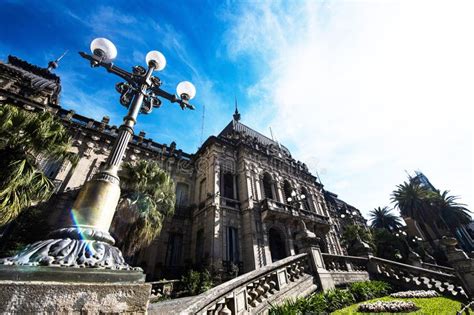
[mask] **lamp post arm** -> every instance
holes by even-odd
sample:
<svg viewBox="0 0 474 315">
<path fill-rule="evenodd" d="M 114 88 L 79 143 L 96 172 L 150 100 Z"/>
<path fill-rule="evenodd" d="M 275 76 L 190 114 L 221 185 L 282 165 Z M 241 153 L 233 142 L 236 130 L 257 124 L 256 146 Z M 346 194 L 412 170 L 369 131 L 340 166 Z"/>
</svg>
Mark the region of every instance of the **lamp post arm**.
<svg viewBox="0 0 474 315">
<path fill-rule="evenodd" d="M 100 58 L 94 55 L 90 55 L 84 52 L 79 52 L 80 56 L 84 58 L 85 59 L 90 61 L 92 67 L 102 66 L 103 67 L 107 70 L 107 72 L 114 74 L 122 78 L 128 82 L 132 84 L 133 84 L 133 74 L 117 66 L 112 63 L 105 62 Z"/>
<path fill-rule="evenodd" d="M 186 100 L 180 99 L 174 94 L 169 93 L 163 90 L 160 87 L 156 86 L 152 88 L 152 91 L 158 96 L 162 97 L 166 99 L 172 103 L 179 103 L 182 109 L 188 108 L 189 109 L 194 110 L 195 108 L 193 105 L 189 104 Z"/>
</svg>

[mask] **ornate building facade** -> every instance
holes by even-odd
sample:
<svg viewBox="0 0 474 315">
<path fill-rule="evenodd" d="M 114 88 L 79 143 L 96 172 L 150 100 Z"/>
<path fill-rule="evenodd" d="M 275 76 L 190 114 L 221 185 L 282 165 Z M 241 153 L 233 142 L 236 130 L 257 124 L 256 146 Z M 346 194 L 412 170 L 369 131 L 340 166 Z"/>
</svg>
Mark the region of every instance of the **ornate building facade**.
<svg viewBox="0 0 474 315">
<path fill-rule="evenodd" d="M 305 164 L 294 159 L 287 148 L 243 124 L 237 109 L 232 120 L 217 136 L 210 136 L 195 154 L 186 153 L 176 148 L 176 143 L 161 144 L 147 138 L 143 131 L 134 136 L 127 149 L 125 160 L 130 161 L 141 159 L 158 161 L 162 168 L 170 174 L 176 184 L 176 214 L 164 222 L 161 233 L 148 248 L 141 251 L 133 258 L 135 263 L 143 267 L 150 279 L 171 278 L 178 276 L 186 267 L 197 265 L 226 270 L 238 267 L 241 273 L 260 268 L 284 257 L 298 253 L 299 248 L 296 236 L 302 229 L 301 220 L 307 229 L 319 237 L 322 250 L 334 254 L 344 254 L 344 249 L 340 243 L 340 234 L 344 224 L 341 220 L 341 207 L 336 195 L 326 192 L 316 176 L 312 175 Z M 75 169 L 68 163 L 60 164 L 46 160 L 40 161 L 45 174 L 55 182 L 60 210 L 50 221 L 61 220 L 61 215 L 67 215 L 68 204 L 72 202 L 78 189 L 97 172 L 106 158 L 117 132 L 117 127 L 110 125 L 107 116 L 99 122 L 59 106 L 60 79 L 49 70 L 34 66 L 11 55 L 6 63 L 0 62 L 0 104 L 13 104 L 31 111 L 48 111 L 57 116 L 69 130 L 74 142 L 73 150 L 81 158 Z M 365 226 L 360 211 L 344 203 L 357 222 Z M 301 203 L 290 205 L 287 199 L 294 193 L 307 197 Z"/>
</svg>

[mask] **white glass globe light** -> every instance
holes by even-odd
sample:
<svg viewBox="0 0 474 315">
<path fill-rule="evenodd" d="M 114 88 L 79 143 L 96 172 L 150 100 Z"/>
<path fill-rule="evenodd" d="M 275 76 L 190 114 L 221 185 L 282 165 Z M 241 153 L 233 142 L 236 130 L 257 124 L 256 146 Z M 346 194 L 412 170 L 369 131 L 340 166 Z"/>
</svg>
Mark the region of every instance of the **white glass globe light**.
<svg viewBox="0 0 474 315">
<path fill-rule="evenodd" d="M 183 95 L 186 95 L 189 100 L 193 99 L 194 98 L 196 93 L 196 89 L 192 83 L 188 81 L 182 81 L 177 85 L 177 89 L 176 90 L 179 97 L 180 95 L 181 99 Z"/>
<path fill-rule="evenodd" d="M 302 198 L 304 200 L 306 197 L 303 193 L 301 196 L 301 200 Z"/>
<path fill-rule="evenodd" d="M 291 192 L 291 196 L 294 197 L 296 196 L 296 192 L 294 190 Z"/>
<path fill-rule="evenodd" d="M 341 218 L 345 218 L 345 214 L 341 214 L 340 216 Z"/>
<path fill-rule="evenodd" d="M 117 56 L 117 50 L 114 44 L 109 40 L 105 38 L 95 38 L 91 43 L 90 48 L 93 54 L 97 55 L 101 53 L 104 56 L 100 56 L 106 61 L 110 61 L 116 58 Z"/>
<path fill-rule="evenodd" d="M 288 202 L 292 202 L 292 198 L 290 197 L 288 197 L 287 200 Z"/>
<path fill-rule="evenodd" d="M 166 65 L 166 59 L 164 55 L 161 52 L 157 51 L 151 51 L 147 53 L 146 57 L 146 61 L 147 65 L 150 65 L 151 62 L 155 63 L 156 68 L 154 68 L 158 71 L 160 71 L 164 69 Z"/>
</svg>

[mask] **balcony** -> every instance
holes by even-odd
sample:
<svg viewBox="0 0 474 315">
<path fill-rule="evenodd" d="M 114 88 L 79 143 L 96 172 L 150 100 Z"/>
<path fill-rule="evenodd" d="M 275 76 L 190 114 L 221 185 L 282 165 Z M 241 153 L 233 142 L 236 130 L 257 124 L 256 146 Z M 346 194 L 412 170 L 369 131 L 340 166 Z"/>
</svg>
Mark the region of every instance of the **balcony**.
<svg viewBox="0 0 474 315">
<path fill-rule="evenodd" d="M 235 210 L 239 210 L 240 208 L 240 202 L 237 200 L 228 198 L 221 196 L 220 199 L 220 203 L 221 207 Z"/>
<path fill-rule="evenodd" d="M 324 227 L 329 228 L 329 218 L 325 216 L 320 215 L 314 212 L 295 208 L 287 204 L 284 204 L 268 198 L 261 201 L 262 217 L 264 219 L 268 218 L 269 219 L 273 218 L 290 219 L 296 220 L 301 219 L 308 223 L 315 223 Z"/>
</svg>

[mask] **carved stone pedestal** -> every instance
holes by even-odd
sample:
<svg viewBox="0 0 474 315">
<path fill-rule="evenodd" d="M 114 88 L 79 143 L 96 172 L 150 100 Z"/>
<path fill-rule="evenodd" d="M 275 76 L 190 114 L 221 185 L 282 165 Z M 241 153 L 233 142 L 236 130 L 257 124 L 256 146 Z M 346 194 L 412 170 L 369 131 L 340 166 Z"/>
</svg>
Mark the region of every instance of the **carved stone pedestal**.
<svg viewBox="0 0 474 315">
<path fill-rule="evenodd" d="M 449 262 L 455 270 L 456 274 L 462 282 L 463 287 L 467 294 L 471 299 L 474 298 L 474 259 L 470 258 L 465 252 L 460 249 L 456 249 L 457 240 L 454 238 L 443 238 L 443 244 L 446 249 L 446 254 Z"/>
<path fill-rule="evenodd" d="M 134 312 L 140 314 L 145 314 L 148 306 L 148 299 L 151 288 L 151 285 L 142 283 L 133 284 L 127 283 L 75 283 L 32 281 L 0 281 L 0 313 L 15 314 L 27 314 L 46 313 L 50 314 L 67 313 L 67 314 L 74 313 L 100 314 L 107 313 L 127 313 Z"/>
<path fill-rule="evenodd" d="M 301 250 L 308 253 L 311 259 L 313 269 L 316 273 L 320 284 L 323 291 L 334 289 L 335 287 L 334 281 L 332 276 L 329 271 L 325 268 L 324 263 L 319 246 L 317 244 L 319 239 L 314 235 L 308 235 L 304 232 L 299 234 L 298 233 L 296 240 L 301 248 Z"/>
<path fill-rule="evenodd" d="M 145 313 L 148 306 L 148 302 L 151 289 L 151 285 L 144 283 L 144 274 L 138 270 L 115 270 L 84 268 L 71 268 L 36 266 L 0 266 L 0 313 L 61 313 L 84 312 L 93 314 L 98 313 L 121 313 L 128 312 Z"/>
</svg>

